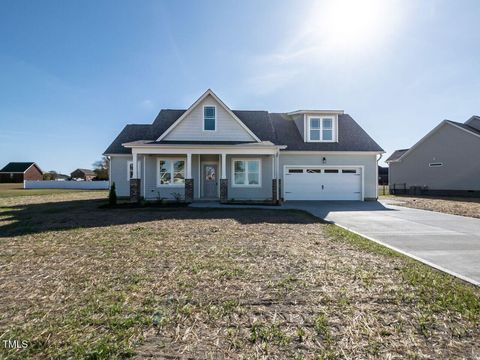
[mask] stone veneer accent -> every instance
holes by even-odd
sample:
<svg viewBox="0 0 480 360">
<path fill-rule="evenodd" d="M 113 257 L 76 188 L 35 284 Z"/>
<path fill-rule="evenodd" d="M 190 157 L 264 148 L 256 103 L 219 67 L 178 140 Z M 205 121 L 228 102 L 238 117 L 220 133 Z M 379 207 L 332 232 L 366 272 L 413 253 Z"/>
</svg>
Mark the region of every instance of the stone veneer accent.
<svg viewBox="0 0 480 360">
<path fill-rule="evenodd" d="M 220 203 L 227 203 L 228 201 L 228 179 L 220 179 Z"/>
<path fill-rule="evenodd" d="M 272 202 L 275 204 L 280 204 L 281 202 L 281 178 L 280 180 L 279 178 L 277 183 L 277 179 L 272 179 Z M 277 185 L 278 187 L 278 199 L 277 196 Z"/>
<path fill-rule="evenodd" d="M 277 183 L 276 179 L 272 179 L 272 201 L 275 205 L 278 201 L 277 194 Z"/>
<path fill-rule="evenodd" d="M 140 202 L 141 196 L 141 180 L 139 179 L 130 179 L 130 201 L 133 202 Z"/>
<path fill-rule="evenodd" d="M 185 179 L 185 201 L 186 203 L 190 203 L 193 202 L 194 196 L 194 179 Z"/>
</svg>

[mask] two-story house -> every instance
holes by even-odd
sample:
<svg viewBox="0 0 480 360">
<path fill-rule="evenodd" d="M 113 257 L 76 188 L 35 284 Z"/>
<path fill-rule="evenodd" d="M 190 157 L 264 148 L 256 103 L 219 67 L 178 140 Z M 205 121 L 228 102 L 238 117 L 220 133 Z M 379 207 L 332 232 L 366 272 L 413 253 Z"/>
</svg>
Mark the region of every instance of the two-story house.
<svg viewBox="0 0 480 360">
<path fill-rule="evenodd" d="M 130 196 L 132 200 L 182 197 L 188 202 L 200 200 L 241 201 L 322 200 L 372 200 L 377 198 L 378 160 L 383 150 L 349 115 L 337 110 L 300 110 L 287 113 L 272 113 L 265 111 L 232 110 L 219 99 L 211 90 L 207 91 L 186 110 L 162 109 L 151 125 L 127 125 L 103 154 L 110 158 L 110 181 L 115 182 L 118 196 Z"/>
</svg>

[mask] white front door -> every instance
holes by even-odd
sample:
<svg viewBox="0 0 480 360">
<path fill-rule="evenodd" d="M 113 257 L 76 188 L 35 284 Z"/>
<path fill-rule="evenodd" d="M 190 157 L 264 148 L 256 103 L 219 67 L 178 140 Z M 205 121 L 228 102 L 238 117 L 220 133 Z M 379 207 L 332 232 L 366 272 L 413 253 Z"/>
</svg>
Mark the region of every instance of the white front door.
<svg viewBox="0 0 480 360">
<path fill-rule="evenodd" d="M 362 195 L 362 169 L 358 167 L 314 167 L 302 167 L 288 166 L 285 168 L 284 181 L 284 200 L 363 200 Z"/>
</svg>

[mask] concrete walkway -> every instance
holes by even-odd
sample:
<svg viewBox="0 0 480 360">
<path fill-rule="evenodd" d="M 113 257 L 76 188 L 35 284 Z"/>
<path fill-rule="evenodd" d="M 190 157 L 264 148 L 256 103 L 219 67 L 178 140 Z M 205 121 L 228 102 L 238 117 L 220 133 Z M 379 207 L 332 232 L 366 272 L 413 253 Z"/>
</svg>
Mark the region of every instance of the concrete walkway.
<svg viewBox="0 0 480 360">
<path fill-rule="evenodd" d="M 261 206 L 257 208 L 280 209 L 297 209 L 306 211 L 318 217 L 334 223 L 340 226 L 416 259 L 438 269 L 449 273 L 473 284 L 480 285 L 480 219 L 470 218 L 416 209 L 407 208 L 380 202 L 336 202 L 296 201 L 286 203 L 280 207 Z M 194 204 L 198 207 L 238 207 L 230 205 L 221 205 L 217 203 Z"/>
</svg>

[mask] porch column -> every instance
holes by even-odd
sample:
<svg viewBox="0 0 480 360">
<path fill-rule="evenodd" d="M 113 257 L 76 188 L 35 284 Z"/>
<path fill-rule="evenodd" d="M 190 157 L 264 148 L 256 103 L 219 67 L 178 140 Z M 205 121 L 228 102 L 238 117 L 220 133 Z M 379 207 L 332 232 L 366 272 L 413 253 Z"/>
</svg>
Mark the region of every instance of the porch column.
<svg viewBox="0 0 480 360">
<path fill-rule="evenodd" d="M 278 189 L 276 170 L 276 156 L 274 153 L 272 156 L 272 202 L 275 204 L 279 203 L 278 202 L 278 196 L 277 187 Z"/>
<path fill-rule="evenodd" d="M 138 156 L 136 152 L 132 148 L 132 158 L 133 156 L 132 163 L 132 177 L 130 180 L 130 201 L 133 202 L 139 202 L 141 197 L 141 181 L 138 176 Z"/>
<path fill-rule="evenodd" d="M 226 153 L 222 153 L 221 156 L 221 169 L 220 190 L 220 203 L 224 203 L 228 202 L 228 181 L 226 173 Z"/>
<path fill-rule="evenodd" d="M 227 154 L 223 153 L 221 155 L 221 179 L 227 179 L 226 172 L 226 155 Z"/>
<path fill-rule="evenodd" d="M 282 197 L 281 186 L 282 186 L 280 176 L 280 166 L 279 161 L 280 153 L 277 149 L 276 155 L 275 153 L 276 173 L 276 185 L 277 200 L 279 204 L 280 204 L 282 200 L 281 195 Z"/>
<path fill-rule="evenodd" d="M 194 197 L 194 181 L 192 177 L 192 155 L 191 153 L 187 153 L 186 169 L 185 188 L 185 202 L 190 203 L 193 201 Z"/>
</svg>

